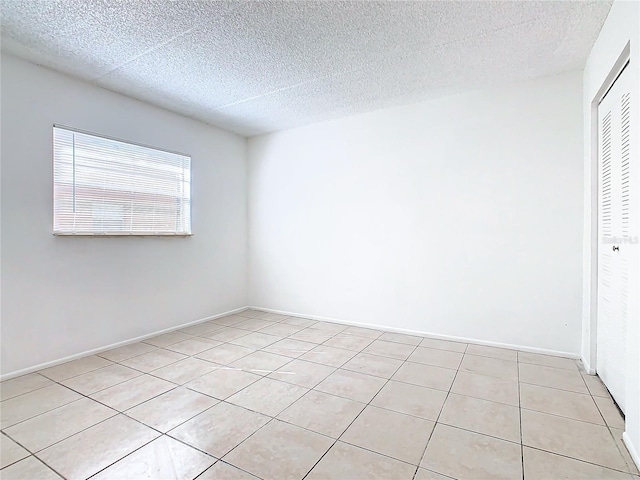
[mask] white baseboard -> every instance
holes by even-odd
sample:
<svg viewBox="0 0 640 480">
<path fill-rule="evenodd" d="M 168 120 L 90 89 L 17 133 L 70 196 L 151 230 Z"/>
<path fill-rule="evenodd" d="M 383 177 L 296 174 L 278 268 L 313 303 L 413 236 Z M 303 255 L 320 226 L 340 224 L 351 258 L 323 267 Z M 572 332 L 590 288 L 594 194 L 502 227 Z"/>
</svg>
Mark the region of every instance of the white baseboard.
<svg viewBox="0 0 640 480">
<path fill-rule="evenodd" d="M 534 353 L 551 355 L 575 359 L 580 359 L 579 355 L 567 352 L 539 348 L 526 346 L 481 340 L 471 338 L 437 334 L 429 332 L 391 327 L 382 325 L 351 321 L 319 316 L 253 306 L 249 307 L 246 306 L 200 319 L 119 342 L 90 350 L 16 371 L 0 375 L 0 381 L 6 380 L 54 366 L 73 360 L 137 342 L 159 335 L 191 326 L 225 316 L 244 311 L 249 308 L 272 313 L 340 324 L 370 328 L 391 332 L 422 336 L 430 338 L 497 347 Z M 585 364 L 585 368 L 589 374 L 596 373 Z"/>
<path fill-rule="evenodd" d="M 337 319 L 326 317 L 272 309 L 254 306 L 247 307 L 249 308 L 278 314 L 334 323 L 376 329 L 389 332 L 413 335 L 417 335 L 430 338 L 482 345 L 522 351 L 526 352 L 550 355 L 574 359 L 580 359 L 580 355 L 568 352 L 559 351 L 533 347 L 511 344 L 481 340 L 471 338 L 437 334 L 429 332 L 399 328 L 382 325 L 373 324 Z"/>
<path fill-rule="evenodd" d="M 625 430 L 622 437 L 625 445 L 632 459 L 636 465 L 636 466 L 640 471 L 640 456 L 639 452 L 634 445 L 631 440 L 627 432 Z"/>
<path fill-rule="evenodd" d="M 591 375 L 595 375 L 596 374 L 596 370 L 590 366 L 590 365 L 584 357 L 581 357 L 581 361 L 585 370 L 587 374 Z"/>
<path fill-rule="evenodd" d="M 55 360 L 5 374 L 0 375 L 0 381 L 6 380 L 54 366 L 67 362 L 115 348 L 138 342 L 155 336 L 181 329 L 218 318 L 247 310 L 248 307 L 241 307 L 239 308 L 193 321 L 140 336 L 105 346 L 96 348 Z"/>
</svg>

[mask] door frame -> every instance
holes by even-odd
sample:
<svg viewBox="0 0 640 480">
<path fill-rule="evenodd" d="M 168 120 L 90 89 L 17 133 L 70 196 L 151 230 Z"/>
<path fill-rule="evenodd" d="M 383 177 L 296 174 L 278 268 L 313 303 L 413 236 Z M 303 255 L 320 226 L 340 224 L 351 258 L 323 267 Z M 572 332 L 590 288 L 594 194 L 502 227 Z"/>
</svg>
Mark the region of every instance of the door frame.
<svg viewBox="0 0 640 480">
<path fill-rule="evenodd" d="M 599 233 L 598 228 L 599 208 L 598 204 L 599 192 L 599 159 L 598 136 L 598 106 L 624 69 L 630 61 L 630 42 L 627 42 L 590 104 L 591 114 L 590 136 L 591 150 L 591 165 L 590 172 L 591 176 L 590 203 L 590 231 L 588 248 L 590 253 L 590 290 L 591 294 L 589 300 L 589 354 L 587 359 L 588 365 L 584 365 L 588 374 L 594 375 L 597 371 L 597 339 L 598 275 L 598 237 Z"/>
</svg>

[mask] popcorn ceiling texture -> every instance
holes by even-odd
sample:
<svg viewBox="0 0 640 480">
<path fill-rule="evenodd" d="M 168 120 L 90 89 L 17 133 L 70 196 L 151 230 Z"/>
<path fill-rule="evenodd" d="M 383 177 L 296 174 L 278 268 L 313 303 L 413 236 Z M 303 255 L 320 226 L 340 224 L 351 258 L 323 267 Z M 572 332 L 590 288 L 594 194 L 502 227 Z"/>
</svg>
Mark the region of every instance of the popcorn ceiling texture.
<svg viewBox="0 0 640 480">
<path fill-rule="evenodd" d="M 611 7 L 611 1 L 396 1 L 273 1 L 251 2 L 199 0 L 2 0 L 2 48 L 8 52 L 103 87 L 248 136 L 285 129 L 400 104 L 410 103 L 469 90 L 581 69 Z"/>
</svg>

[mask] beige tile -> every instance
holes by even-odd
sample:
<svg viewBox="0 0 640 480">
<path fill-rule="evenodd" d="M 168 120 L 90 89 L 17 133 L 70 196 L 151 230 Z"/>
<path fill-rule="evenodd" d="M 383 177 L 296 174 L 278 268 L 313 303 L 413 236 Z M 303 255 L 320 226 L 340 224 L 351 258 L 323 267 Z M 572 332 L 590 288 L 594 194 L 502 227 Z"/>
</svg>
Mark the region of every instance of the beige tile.
<svg viewBox="0 0 640 480">
<path fill-rule="evenodd" d="M 310 391 L 281 413 L 278 418 L 282 420 L 337 439 L 364 408 L 365 404 L 337 396 L 315 391 Z"/>
<path fill-rule="evenodd" d="M 442 391 L 395 381 L 389 381 L 380 391 L 370 404 L 380 407 L 402 413 L 416 416 L 435 421 L 438 417 L 447 396 L 447 392 Z"/>
<path fill-rule="evenodd" d="M 611 399 L 599 397 L 593 397 L 594 400 L 607 425 L 614 428 L 625 429 L 625 420 L 618 408 Z"/>
<path fill-rule="evenodd" d="M 472 479 L 501 479 L 510 480 L 522 478 L 521 446 L 517 444 L 503 440 L 441 424 L 437 424 L 428 445 L 420 466 L 435 472 L 461 480 Z"/>
<path fill-rule="evenodd" d="M 268 422 L 270 418 L 261 414 L 233 405 L 221 402 L 169 432 L 169 435 L 216 457 L 222 457 Z"/>
<path fill-rule="evenodd" d="M 244 317 L 255 318 L 259 318 L 263 316 L 263 315 L 267 315 L 270 313 L 263 310 L 259 310 L 254 308 L 250 308 L 237 313 L 233 316 L 240 315 Z"/>
<path fill-rule="evenodd" d="M 142 342 L 138 342 L 102 352 L 96 355 L 114 362 L 121 362 L 130 358 L 134 357 L 156 350 L 158 347 Z"/>
<path fill-rule="evenodd" d="M 465 353 L 475 355 L 499 359 L 505 360 L 518 361 L 518 352 L 515 350 L 501 348 L 474 344 L 469 344 L 467 348 Z"/>
<path fill-rule="evenodd" d="M 227 401 L 239 406 L 274 417 L 280 413 L 286 408 L 305 394 L 309 389 L 296 385 L 294 385 L 268 378 L 263 378 L 244 389 L 228 398 Z"/>
<path fill-rule="evenodd" d="M 297 317 L 288 317 L 281 322 L 281 323 L 291 325 L 304 327 L 305 328 L 313 325 L 317 322 L 314 320 Z"/>
<path fill-rule="evenodd" d="M 51 380 L 37 373 L 22 376 L 12 379 L 0 383 L 0 398 L 2 401 L 48 386 L 54 384 Z"/>
<path fill-rule="evenodd" d="M 626 470 L 626 464 L 617 447 L 614 439 L 606 427 L 563 417 L 526 410 L 521 411 L 523 444 L 532 447 L 544 450 L 618 470 Z"/>
<path fill-rule="evenodd" d="M 628 471 L 635 475 L 640 475 L 640 471 L 633 460 L 624 442 L 623 437 L 623 429 L 610 428 L 610 431 L 617 445 L 620 452 L 627 463 Z"/>
<path fill-rule="evenodd" d="M 360 448 L 341 442 L 337 442 L 312 470 L 305 480 L 341 480 L 354 479 L 399 480 L 411 480 L 416 470 L 415 466 Z"/>
<path fill-rule="evenodd" d="M 347 334 L 351 334 L 359 336 L 366 337 L 372 339 L 376 339 L 380 337 L 384 332 L 378 330 L 367 328 L 361 327 L 351 326 L 347 328 L 341 333 Z"/>
<path fill-rule="evenodd" d="M 272 325 L 260 330 L 261 333 L 282 337 L 286 337 L 294 334 L 304 329 L 304 327 L 300 326 L 279 323 Z"/>
<path fill-rule="evenodd" d="M 265 333 L 259 332 L 253 332 L 248 335 L 230 341 L 230 343 L 254 349 L 260 349 L 273 344 L 283 339 L 282 337 L 273 335 L 269 335 Z"/>
<path fill-rule="evenodd" d="M 148 375 L 142 375 L 140 376 L 101 391 L 91 395 L 92 398 L 106 405 L 119 411 L 124 411 L 172 389 L 176 386 L 170 382 Z"/>
<path fill-rule="evenodd" d="M 397 359 L 364 353 L 359 353 L 341 367 L 344 369 L 376 376 L 389 379 L 396 372 L 403 362 Z"/>
<path fill-rule="evenodd" d="M 6 429 L 5 432 L 22 445 L 34 453 L 43 449 L 113 416 L 117 415 L 117 412 L 88 398 L 83 398 L 30 419 Z"/>
<path fill-rule="evenodd" d="M 339 369 L 318 385 L 314 389 L 322 392 L 336 395 L 364 403 L 368 403 L 378 392 L 383 386 L 388 381 L 382 378 Z"/>
<path fill-rule="evenodd" d="M 422 347 L 444 350 L 461 353 L 465 352 L 468 344 L 458 342 L 438 339 L 430 338 L 423 338 L 420 345 Z"/>
<path fill-rule="evenodd" d="M 107 468 L 91 479 L 94 480 L 152 479 L 177 479 L 191 480 L 197 476 L 213 464 L 217 460 L 212 457 L 183 444 L 169 437 L 163 436 L 148 444 Z"/>
<path fill-rule="evenodd" d="M 246 372 L 242 370 L 229 367 L 221 367 L 186 384 L 186 387 L 204 394 L 223 400 L 255 382 L 263 377 L 255 374 Z"/>
<path fill-rule="evenodd" d="M 589 375 L 585 374 L 581 376 L 586 384 L 590 394 L 595 397 L 611 398 L 609 392 L 600 379 L 597 375 Z"/>
<path fill-rule="evenodd" d="M 190 356 L 200 353 L 216 346 L 221 345 L 221 342 L 201 337 L 196 337 L 167 346 L 166 349 Z"/>
<path fill-rule="evenodd" d="M 358 352 L 365 348 L 375 340 L 368 338 L 350 334 L 339 333 L 334 336 L 330 339 L 324 342 L 324 345 L 351 350 Z"/>
<path fill-rule="evenodd" d="M 296 359 L 267 376 L 274 379 L 308 388 L 312 388 L 323 380 L 336 370 L 335 368 L 316 363 Z"/>
<path fill-rule="evenodd" d="M 459 367 L 460 371 L 470 372 L 507 380 L 518 381 L 518 364 L 517 362 L 493 358 L 472 355 L 465 353 L 464 357 Z"/>
<path fill-rule="evenodd" d="M 589 393 L 580 373 L 577 371 L 572 371 L 550 367 L 520 363 L 519 366 L 519 378 L 520 382 L 561 389 L 578 393 Z"/>
<path fill-rule="evenodd" d="M 416 348 L 415 346 L 381 340 L 375 340 L 363 350 L 366 354 L 367 353 L 404 360 L 406 360 Z"/>
<path fill-rule="evenodd" d="M 103 358 L 93 355 L 52 367 L 39 371 L 39 373 L 55 381 L 61 381 L 73 377 L 101 368 L 111 365 L 112 362 Z"/>
<path fill-rule="evenodd" d="M 416 465 L 419 463 L 434 426 L 433 422 L 372 406 L 367 406 L 340 438 L 342 441 Z"/>
<path fill-rule="evenodd" d="M 294 334 L 290 335 L 289 339 L 319 344 L 323 343 L 333 338 L 334 334 L 321 329 L 317 329 L 310 327 L 300 331 Z"/>
<path fill-rule="evenodd" d="M 257 331 L 270 326 L 276 325 L 277 323 L 270 321 L 264 320 L 262 316 L 260 319 L 246 319 L 245 321 L 235 324 L 234 327 L 240 329 L 251 331 Z"/>
<path fill-rule="evenodd" d="M 525 363 L 558 368 L 574 371 L 578 370 L 576 360 L 572 359 L 554 356 L 525 352 L 518 352 L 518 361 L 521 363 Z"/>
<path fill-rule="evenodd" d="M 84 479 L 92 475 L 156 438 L 159 434 L 151 429 L 123 415 L 118 415 L 94 426 L 60 442 L 40 452 L 39 457 L 46 463 L 69 480 Z"/>
<path fill-rule="evenodd" d="M 520 413 L 518 407 L 451 393 L 447 398 L 438 422 L 460 428 L 518 443 L 520 443 Z"/>
<path fill-rule="evenodd" d="M 293 358 L 262 351 L 257 351 L 238 360 L 230 364 L 230 367 L 241 369 L 248 372 L 264 376 L 269 374 L 277 370 L 292 361 Z"/>
<path fill-rule="evenodd" d="M 418 468 L 418 470 L 415 477 L 413 477 L 413 480 L 451 480 L 452 477 L 448 477 L 445 475 L 440 475 L 439 473 L 433 472 L 424 468 Z"/>
<path fill-rule="evenodd" d="M 278 420 L 273 420 L 237 447 L 225 457 L 226 461 L 261 478 L 282 479 L 302 479 L 307 473 L 331 446 L 335 440 L 330 438 Z"/>
<path fill-rule="evenodd" d="M 260 316 L 260 320 L 264 320 L 274 322 L 281 322 L 289 318 L 289 316 L 282 314 L 273 313 L 269 312 L 267 312 Z"/>
<path fill-rule="evenodd" d="M 165 334 L 159 335 L 148 339 L 142 340 L 146 343 L 159 347 L 164 347 L 183 341 L 184 341 L 194 337 L 178 331 L 174 331 Z"/>
<path fill-rule="evenodd" d="M 381 340 L 394 342 L 401 343 L 409 345 L 418 346 L 423 339 L 423 337 L 405 334 L 389 332 L 385 332 L 378 338 Z"/>
<path fill-rule="evenodd" d="M 455 370 L 417 363 L 405 362 L 392 377 L 393 380 L 401 381 L 407 383 L 447 391 L 451 388 L 456 372 Z"/>
<path fill-rule="evenodd" d="M 510 380 L 505 380 L 478 374 L 463 372 L 459 371 L 457 374 L 451 389 L 451 392 L 515 406 L 519 406 L 519 402 L 518 383 Z"/>
<path fill-rule="evenodd" d="M 225 328 L 212 332 L 206 335 L 206 338 L 212 339 L 217 341 L 226 342 L 240 338 L 247 335 L 251 333 L 249 330 L 245 330 L 239 329 L 232 327 L 225 327 Z"/>
<path fill-rule="evenodd" d="M 173 383 L 182 385 L 198 377 L 215 370 L 219 365 L 197 358 L 189 357 L 151 372 L 153 375 Z"/>
<path fill-rule="evenodd" d="M 299 357 L 301 359 L 335 367 L 340 367 L 354 356 L 356 355 L 356 352 L 349 350 L 326 346 L 327 345 L 320 345 L 310 351 Z"/>
<path fill-rule="evenodd" d="M 604 422 L 591 396 L 587 394 L 583 394 L 529 384 L 520 384 L 521 407 L 527 409 L 550 414 L 558 415 L 578 420 L 604 425 Z"/>
<path fill-rule="evenodd" d="M 235 361 L 248 355 L 254 353 L 254 349 L 236 345 L 228 344 L 223 344 L 196 355 L 196 358 L 202 359 L 222 365 L 228 365 Z"/>
<path fill-rule="evenodd" d="M 143 374 L 138 371 L 119 364 L 114 364 L 109 366 L 80 375 L 61 382 L 64 385 L 84 395 L 89 395 Z"/>
<path fill-rule="evenodd" d="M 445 476 L 431 471 L 423 468 L 418 468 L 414 480 L 450 480 L 452 477 Z"/>
<path fill-rule="evenodd" d="M 528 480 L 547 480 L 551 479 L 570 480 L 630 480 L 630 475 L 589 463 L 524 446 L 523 450 L 525 478 Z"/>
<path fill-rule="evenodd" d="M 315 343 L 301 341 L 287 338 L 268 346 L 263 349 L 268 352 L 290 357 L 296 358 L 311 350 L 317 346 Z"/>
<path fill-rule="evenodd" d="M 179 330 L 179 332 L 184 333 L 189 335 L 202 336 L 209 334 L 215 331 L 220 330 L 225 327 L 219 324 L 210 322 L 204 322 L 199 324 L 194 325 Z"/>
<path fill-rule="evenodd" d="M 210 468 L 197 478 L 197 480 L 261 480 L 256 477 L 222 461 L 218 461 Z"/>
<path fill-rule="evenodd" d="M 166 366 L 188 357 L 187 356 L 179 353 L 163 349 L 156 349 L 156 350 L 128 359 L 121 361 L 123 365 L 130 367 L 145 373 L 148 373 L 159 368 Z"/>
<path fill-rule="evenodd" d="M 219 323 L 223 325 L 235 325 L 241 322 L 246 322 L 248 318 L 259 318 L 266 313 L 256 311 L 256 313 L 252 315 L 247 314 L 243 312 L 241 313 L 236 313 L 222 317 L 211 320 L 209 321 L 215 323 Z"/>
<path fill-rule="evenodd" d="M 166 432 L 201 413 L 219 402 L 218 400 L 188 389 L 180 387 L 152 399 L 127 411 L 126 414 L 131 417 L 162 432 Z"/>
<path fill-rule="evenodd" d="M 321 321 L 319 321 L 312 326 L 315 328 L 320 329 L 329 332 L 333 333 L 334 335 L 339 333 L 349 328 L 345 325 L 336 323 Z"/>
<path fill-rule="evenodd" d="M 0 477 L 4 480 L 61 480 L 61 477 L 43 463 L 34 457 L 32 456 L 11 465 L 0 472 Z"/>
<path fill-rule="evenodd" d="M 24 458 L 28 457 L 30 453 L 22 447 L 5 435 L 0 434 L 0 470 Z"/>
<path fill-rule="evenodd" d="M 226 317 L 221 317 L 216 320 L 220 320 L 226 318 L 243 318 L 241 317 L 250 318 L 259 318 L 266 313 L 261 310 L 257 310 L 249 308 L 249 309 L 238 312 L 231 315 L 227 315 Z"/>
<path fill-rule="evenodd" d="M 463 357 L 462 353 L 422 347 L 418 347 L 411 355 L 407 361 L 452 369 L 458 369 Z"/>
<path fill-rule="evenodd" d="M 79 394 L 67 388 L 57 384 L 55 384 L 3 401 L 0 408 L 0 428 L 4 429 L 10 426 L 59 407 L 66 404 L 82 398 Z"/>
</svg>

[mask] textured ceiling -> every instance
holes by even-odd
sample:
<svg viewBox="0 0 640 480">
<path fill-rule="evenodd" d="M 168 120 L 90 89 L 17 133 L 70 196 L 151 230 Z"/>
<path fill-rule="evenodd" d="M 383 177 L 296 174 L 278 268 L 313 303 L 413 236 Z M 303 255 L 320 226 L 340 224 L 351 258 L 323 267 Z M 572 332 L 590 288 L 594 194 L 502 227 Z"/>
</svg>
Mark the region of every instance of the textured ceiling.
<svg viewBox="0 0 640 480">
<path fill-rule="evenodd" d="M 489 86 L 523 80 L 582 68 L 611 6 L 611 1 L 354 1 L 72 0 L 2 0 L 2 49 L 26 59 L 81 78 L 95 84 L 244 135 L 254 135 Z"/>
</svg>

